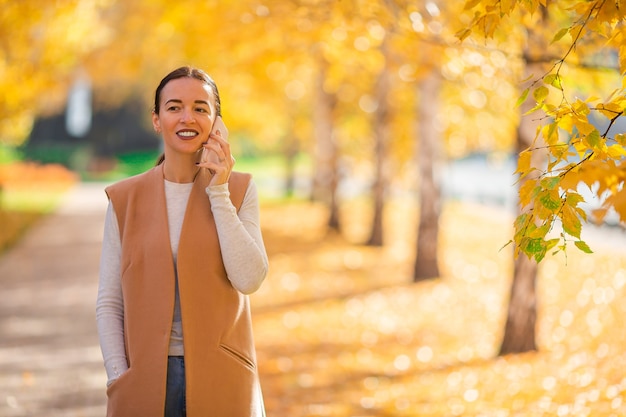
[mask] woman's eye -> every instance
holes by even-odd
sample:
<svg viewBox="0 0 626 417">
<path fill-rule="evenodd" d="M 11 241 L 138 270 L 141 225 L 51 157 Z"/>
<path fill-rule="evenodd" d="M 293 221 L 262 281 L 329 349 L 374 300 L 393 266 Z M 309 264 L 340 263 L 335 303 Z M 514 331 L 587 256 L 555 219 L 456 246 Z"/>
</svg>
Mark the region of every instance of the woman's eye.
<svg viewBox="0 0 626 417">
<path fill-rule="evenodd" d="M 202 108 L 198 108 L 195 110 L 201 113 L 206 113 L 207 111 L 206 109 Z"/>
<path fill-rule="evenodd" d="M 179 110 L 179 106 L 170 106 L 166 109 L 169 111 L 175 111 Z"/>
</svg>

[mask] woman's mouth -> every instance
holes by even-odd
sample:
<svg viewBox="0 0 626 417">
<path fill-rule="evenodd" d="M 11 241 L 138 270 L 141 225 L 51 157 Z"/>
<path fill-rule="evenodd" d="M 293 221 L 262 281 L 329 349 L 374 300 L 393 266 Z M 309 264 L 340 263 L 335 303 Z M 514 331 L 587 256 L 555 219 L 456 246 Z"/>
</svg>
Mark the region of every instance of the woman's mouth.
<svg viewBox="0 0 626 417">
<path fill-rule="evenodd" d="M 181 139 L 185 140 L 189 140 L 194 138 L 198 136 L 200 134 L 196 131 L 192 130 L 180 130 L 182 131 L 178 131 L 177 134 Z"/>
</svg>

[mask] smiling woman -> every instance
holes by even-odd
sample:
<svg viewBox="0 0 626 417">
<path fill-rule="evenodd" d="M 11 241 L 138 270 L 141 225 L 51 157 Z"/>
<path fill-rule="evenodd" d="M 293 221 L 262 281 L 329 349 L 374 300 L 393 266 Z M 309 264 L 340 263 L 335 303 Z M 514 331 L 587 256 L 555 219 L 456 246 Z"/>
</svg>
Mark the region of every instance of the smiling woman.
<svg viewBox="0 0 626 417">
<path fill-rule="evenodd" d="M 268 261 L 260 229 L 257 191 L 250 175 L 233 171 L 234 162 L 221 120 L 219 95 L 213 79 L 199 69 L 182 67 L 166 75 L 156 90 L 152 121 L 154 129 L 162 135 L 165 153 L 154 168 L 108 187 L 106 191 L 110 201 L 105 224 L 97 308 L 97 323 L 108 381 L 108 416 L 152 415 L 181 416 L 231 415 L 258 417 L 265 414 L 257 369 L 248 295 L 259 288 L 267 273 Z"/>
</svg>

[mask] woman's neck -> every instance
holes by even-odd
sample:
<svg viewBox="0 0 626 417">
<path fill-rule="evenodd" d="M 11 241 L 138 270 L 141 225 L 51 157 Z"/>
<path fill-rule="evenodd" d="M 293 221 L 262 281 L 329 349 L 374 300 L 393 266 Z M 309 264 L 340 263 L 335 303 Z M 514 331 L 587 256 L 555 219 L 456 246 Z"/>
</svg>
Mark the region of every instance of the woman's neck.
<svg viewBox="0 0 626 417">
<path fill-rule="evenodd" d="M 181 183 L 192 183 L 200 169 L 199 167 L 195 165 L 196 159 L 195 155 L 185 155 L 181 157 L 166 155 L 163 168 L 164 178 L 170 182 Z"/>
</svg>

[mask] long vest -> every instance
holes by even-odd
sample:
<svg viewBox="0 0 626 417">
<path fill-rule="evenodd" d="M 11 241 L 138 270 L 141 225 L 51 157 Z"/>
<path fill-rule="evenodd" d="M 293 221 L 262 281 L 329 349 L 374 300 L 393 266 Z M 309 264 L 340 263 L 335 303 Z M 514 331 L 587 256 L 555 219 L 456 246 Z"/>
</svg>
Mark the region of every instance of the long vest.
<svg viewBox="0 0 626 417">
<path fill-rule="evenodd" d="M 248 297 L 233 288 L 228 279 L 222 260 L 215 222 L 205 190 L 211 177 L 204 169 L 196 177 L 189 199 L 180 237 L 177 262 L 185 356 L 187 417 L 244 417 L 264 415 L 257 369 Z M 129 369 L 110 385 L 107 391 L 107 417 L 162 417 L 164 412 L 168 350 L 174 309 L 175 289 L 175 268 L 170 245 L 162 164 L 144 173 L 109 186 L 106 191 L 117 216 L 121 241 L 121 277 L 124 311 L 124 340 Z M 229 181 L 230 198 L 236 208 L 240 209 L 251 175 L 233 172 Z"/>
</svg>

